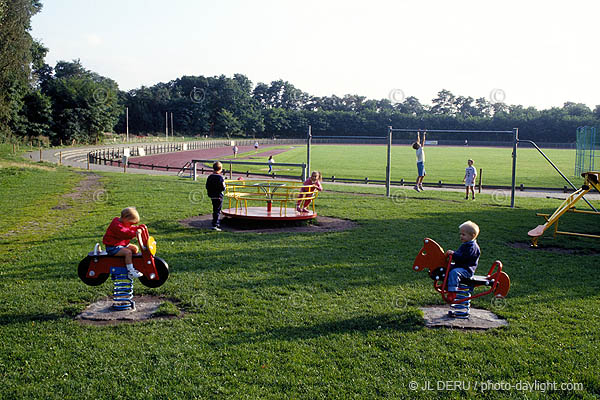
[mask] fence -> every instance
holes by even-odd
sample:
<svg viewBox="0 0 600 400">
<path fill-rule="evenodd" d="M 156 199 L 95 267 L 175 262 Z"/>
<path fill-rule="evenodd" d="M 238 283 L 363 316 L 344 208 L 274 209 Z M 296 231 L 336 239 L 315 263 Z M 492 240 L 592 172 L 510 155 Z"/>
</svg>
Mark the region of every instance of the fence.
<svg viewBox="0 0 600 400">
<path fill-rule="evenodd" d="M 120 164 L 123 156 L 143 156 L 175 152 L 228 147 L 234 142 L 238 146 L 249 146 L 253 145 L 257 142 L 261 145 L 282 145 L 297 144 L 304 145 L 305 141 L 301 139 L 245 139 L 243 140 L 217 140 L 167 143 L 147 144 L 139 146 L 123 145 L 107 148 L 98 149 L 89 153 L 90 163 L 109 165 Z M 128 162 L 131 166 L 137 165 L 152 166 L 138 163 Z M 173 170 L 177 167 L 169 167 Z"/>
<path fill-rule="evenodd" d="M 141 152 L 148 155 L 180 151 L 217 148 L 231 146 L 231 140 L 214 140 L 210 141 L 178 142 L 170 143 L 148 144 L 136 147 L 125 145 L 118 147 L 98 149 L 88 153 L 89 162 L 92 163 L 122 167 L 125 149 L 129 149 L 131 156 L 140 156 Z M 306 145 L 306 139 L 248 139 L 234 141 L 239 146 L 251 146 L 257 141 L 262 145 Z M 152 170 L 177 171 L 181 174 L 187 172 L 193 177 L 193 168 L 191 164 L 184 167 L 178 166 L 160 165 L 128 161 L 128 167 L 148 168 Z M 380 138 L 354 139 L 347 139 L 343 138 L 327 139 L 312 138 L 314 144 L 330 143 L 382 144 Z M 385 184 L 386 180 L 365 178 L 348 178 L 332 176 L 323 176 L 323 181 L 366 184 Z M 223 172 L 230 174 L 261 176 L 275 178 L 300 178 L 296 175 L 284 175 L 233 170 L 230 165 L 230 169 Z M 468 146 L 507 146 L 513 142 L 489 142 L 469 141 Z M 575 148 L 575 144 L 563 143 L 544 143 L 539 147 L 564 148 Z M 464 184 L 456 184 L 439 181 L 431 186 L 446 187 L 464 187 Z M 438 146 L 451 145 L 465 145 L 462 141 L 438 140 Z M 391 185 L 414 185 L 413 181 L 401 179 L 389 181 Z M 202 174 L 212 172 L 212 168 L 205 168 L 201 163 L 196 171 Z M 487 188 L 494 189 L 508 189 L 512 186 L 492 185 L 483 185 Z M 394 140 L 393 144 L 411 144 L 411 141 Z M 529 143 L 522 142 L 519 147 L 535 147 Z M 541 187 L 527 187 L 528 189 L 557 189 Z M 526 188 L 521 184 L 518 189 L 522 191 Z M 562 188 L 566 192 L 570 190 L 566 186 Z M 225 168 L 230 161 L 225 161 L 224 166 Z"/>
</svg>

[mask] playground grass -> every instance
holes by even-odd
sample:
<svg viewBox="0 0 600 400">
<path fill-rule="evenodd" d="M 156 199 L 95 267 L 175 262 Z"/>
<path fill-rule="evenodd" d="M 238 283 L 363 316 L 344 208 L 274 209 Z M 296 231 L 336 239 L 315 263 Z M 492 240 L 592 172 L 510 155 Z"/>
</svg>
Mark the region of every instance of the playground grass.
<svg viewBox="0 0 600 400">
<path fill-rule="evenodd" d="M 541 222 L 535 211 L 553 211 L 558 200 L 519 198 L 514 210 L 485 195 L 468 202 L 458 200 L 457 193 L 398 191 L 392 200 L 376 194 L 322 192 L 316 208 L 321 215 L 356 220 L 357 229 L 323 234 L 258 234 L 203 231 L 182 227 L 177 220 L 210 212 L 210 201 L 202 195 L 205 185 L 180 178 L 102 173 L 96 195 L 72 202 L 64 199 L 86 176 L 66 168 L 43 169 L 13 166 L 0 168 L 0 336 L 0 398 L 122 399 L 258 398 L 262 399 L 379 398 L 597 398 L 600 394 L 600 322 L 597 317 L 599 296 L 595 286 L 597 241 L 565 237 L 542 239 L 565 252 L 550 252 L 511 247 L 509 243 L 527 241 L 527 231 Z M 180 318 L 114 326 L 81 326 L 73 317 L 96 299 L 110 295 L 111 282 L 93 288 L 83 284 L 76 275 L 77 264 L 101 238 L 109 221 L 125 206 L 135 205 L 158 242 L 158 255 L 170 264 L 171 278 L 159 289 L 149 289 L 136 282 L 135 293 L 164 296 L 185 313 Z M 457 225 L 470 218 L 482 227 L 479 240 L 482 251 L 479 273 L 485 273 L 496 258 L 502 260 L 513 284 L 505 303 L 493 303 L 489 297 L 475 299 L 474 306 L 489 309 L 509 321 L 508 327 L 485 332 L 424 328 L 419 306 L 441 303 L 425 273 L 412 272 L 411 265 L 424 237 L 432 237 L 446 248 L 458 247 Z M 561 223 L 564 229 L 597 230 L 597 223 L 582 215 L 571 215 Z M 537 390 L 517 390 L 517 383 L 537 383 Z M 562 390 L 560 384 L 581 384 L 582 390 Z"/>
<path fill-rule="evenodd" d="M 474 159 L 478 173 L 482 169 L 483 185 L 497 185 L 510 186 L 512 178 L 512 148 L 426 146 L 426 184 L 439 182 L 461 184 L 464 177 L 468 159 Z M 362 179 L 366 177 L 372 180 L 384 180 L 386 174 L 387 146 L 363 145 L 312 145 L 311 150 L 311 169 L 321 171 L 324 177 L 330 177 Z M 517 155 L 517 167 L 516 186 L 533 187 L 561 188 L 568 184 L 543 157 L 537 150 L 530 148 L 519 148 Z M 416 175 L 416 162 L 415 151 L 409 146 L 392 146 L 392 180 L 414 182 Z M 543 149 L 544 152 L 572 182 L 576 187 L 582 183 L 581 177 L 574 177 L 575 149 Z M 306 162 L 306 146 L 288 146 L 289 151 L 274 156 L 277 163 L 299 163 Z M 284 167 L 280 168 L 275 164 L 275 173 L 285 174 L 291 171 Z M 266 161 L 268 157 L 253 157 L 253 161 Z"/>
</svg>

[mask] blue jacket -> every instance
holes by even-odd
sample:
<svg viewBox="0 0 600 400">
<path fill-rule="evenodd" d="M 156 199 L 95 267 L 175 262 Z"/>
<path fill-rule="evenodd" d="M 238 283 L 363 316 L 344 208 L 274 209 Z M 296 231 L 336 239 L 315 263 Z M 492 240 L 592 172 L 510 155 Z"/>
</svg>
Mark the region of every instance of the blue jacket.
<svg viewBox="0 0 600 400">
<path fill-rule="evenodd" d="M 214 173 L 209 175 L 206 181 L 206 186 L 208 197 L 212 199 L 221 199 L 224 197 L 223 192 L 225 189 L 224 177 L 220 174 Z"/>
<path fill-rule="evenodd" d="M 470 271 L 472 276 L 477 268 L 480 255 L 480 249 L 475 239 L 468 242 L 464 242 L 454 253 L 452 259 L 456 267 L 464 268 Z"/>
</svg>

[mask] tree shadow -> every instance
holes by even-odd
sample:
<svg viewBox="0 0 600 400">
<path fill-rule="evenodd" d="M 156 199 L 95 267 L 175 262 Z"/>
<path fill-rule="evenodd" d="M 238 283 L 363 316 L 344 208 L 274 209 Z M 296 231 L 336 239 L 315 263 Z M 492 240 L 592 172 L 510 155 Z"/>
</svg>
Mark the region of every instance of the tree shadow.
<svg viewBox="0 0 600 400">
<path fill-rule="evenodd" d="M 250 333 L 238 331 L 218 342 L 212 342 L 213 345 L 225 344 L 230 345 L 253 343 L 260 343 L 274 340 L 287 342 L 312 339 L 347 333 L 367 333 L 384 330 L 391 330 L 401 332 L 414 332 L 423 329 L 425 325 L 421 311 L 415 309 L 406 311 L 402 313 L 392 313 L 354 317 L 346 319 L 324 322 L 302 326 L 293 325 L 259 331 Z"/>
<path fill-rule="evenodd" d="M 0 315 L 0 326 L 3 326 L 17 324 L 23 324 L 40 323 L 49 321 L 53 321 L 66 318 L 68 316 L 65 314 L 51 313 L 47 314 L 35 313 L 31 313 L 27 314 L 22 314 Z"/>
</svg>

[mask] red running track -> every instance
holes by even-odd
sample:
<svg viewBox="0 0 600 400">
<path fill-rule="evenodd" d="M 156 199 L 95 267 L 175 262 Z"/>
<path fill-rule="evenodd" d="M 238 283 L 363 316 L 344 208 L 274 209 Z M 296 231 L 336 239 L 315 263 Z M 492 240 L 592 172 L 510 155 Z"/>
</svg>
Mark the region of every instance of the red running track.
<svg viewBox="0 0 600 400">
<path fill-rule="evenodd" d="M 194 159 L 216 159 L 233 155 L 232 148 L 228 146 L 219 148 L 195 150 L 160 154 L 138 157 L 130 157 L 129 162 L 139 163 L 164 167 L 168 165 L 171 168 L 182 168 L 188 162 Z M 262 157 L 279 154 L 288 150 L 286 149 L 274 149 L 269 151 L 264 150 L 260 153 L 256 153 L 236 158 L 242 160 L 257 156 Z M 246 153 L 254 150 L 254 146 L 240 146 L 238 153 Z M 151 169 L 151 167 L 142 167 L 132 166 L 132 168 Z"/>
</svg>

